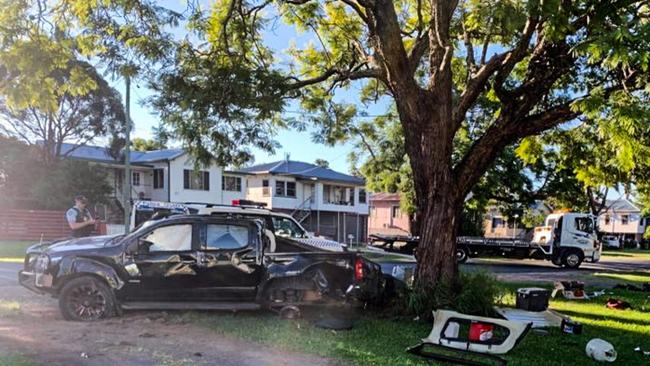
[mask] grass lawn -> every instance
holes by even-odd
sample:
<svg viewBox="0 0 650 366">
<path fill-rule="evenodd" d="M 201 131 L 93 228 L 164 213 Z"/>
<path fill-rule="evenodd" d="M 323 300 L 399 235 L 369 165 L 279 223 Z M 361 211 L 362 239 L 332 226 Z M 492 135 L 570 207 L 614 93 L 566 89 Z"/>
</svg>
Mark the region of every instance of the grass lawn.
<svg viewBox="0 0 650 366">
<path fill-rule="evenodd" d="M 0 366 L 32 366 L 36 364 L 19 354 L 12 353 L 4 354 L 0 351 Z"/>
<path fill-rule="evenodd" d="M 603 256 L 608 257 L 631 257 L 641 259 L 650 260 L 650 250 L 632 249 L 626 249 L 622 251 L 620 250 L 609 250 L 603 251 Z"/>
<path fill-rule="evenodd" d="M 26 249 L 38 241 L 22 241 L 0 240 L 0 262 L 13 262 L 22 263 L 24 259 Z"/>
<path fill-rule="evenodd" d="M 424 360 L 404 352 L 405 348 L 418 343 L 419 339 L 427 337 L 432 325 L 410 319 L 386 319 L 368 315 L 361 318 L 351 331 L 333 331 L 316 328 L 305 320 L 289 321 L 280 319 L 274 314 L 249 313 L 227 314 L 191 312 L 177 315 L 176 321 L 188 321 L 209 328 L 213 331 L 290 350 L 314 354 L 359 365 L 432 365 Z M 548 335 L 528 334 L 520 345 L 504 357 L 510 366 L 591 365 L 597 364 L 588 359 L 584 352 L 585 345 L 590 339 L 598 337 L 607 340 L 613 344 L 619 353 L 617 364 L 629 366 L 650 364 L 650 359 L 632 350 L 638 346 L 650 351 L 650 300 L 647 293 L 612 290 L 613 294 L 608 294 L 597 299 L 586 301 L 552 300 L 550 307 L 570 316 L 575 320 L 582 323 L 584 328 L 582 335 L 565 335 L 558 329 L 550 329 Z M 611 310 L 603 307 L 608 297 L 614 297 L 630 302 L 635 310 Z M 507 284 L 507 293 L 501 300 L 501 304 L 514 305 L 514 293 L 517 287 L 526 285 Z"/>
</svg>

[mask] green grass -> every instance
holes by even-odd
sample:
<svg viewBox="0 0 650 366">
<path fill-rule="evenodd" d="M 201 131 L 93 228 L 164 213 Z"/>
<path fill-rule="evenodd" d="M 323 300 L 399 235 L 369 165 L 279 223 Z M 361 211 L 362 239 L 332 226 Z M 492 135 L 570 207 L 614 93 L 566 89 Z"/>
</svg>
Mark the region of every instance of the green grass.
<svg viewBox="0 0 650 366">
<path fill-rule="evenodd" d="M 637 259 L 650 260 L 650 250 L 630 249 L 624 249 L 626 250 L 603 251 L 603 256 L 610 257 L 622 257 L 633 258 Z"/>
<path fill-rule="evenodd" d="M 650 282 L 650 274 L 642 273 L 604 273 L 598 272 L 593 274 L 593 276 L 601 278 L 605 278 L 617 280 L 623 282 L 630 282 L 637 285 L 643 283 Z"/>
<path fill-rule="evenodd" d="M 417 357 L 407 354 L 404 350 L 429 334 L 432 325 L 406 318 L 390 319 L 368 315 L 362 316 L 353 329 L 346 331 L 334 331 L 317 328 L 305 320 L 291 321 L 279 319 L 275 314 L 247 313 L 232 314 L 191 312 L 179 315 L 177 320 L 187 321 L 207 327 L 215 332 L 288 350 L 313 354 L 359 365 L 432 365 Z M 550 307 L 570 316 L 573 320 L 583 323 L 583 335 L 565 335 L 558 329 L 550 329 L 548 335 L 528 334 L 520 345 L 504 357 L 510 366 L 596 365 L 584 353 L 585 344 L 592 338 L 602 338 L 612 343 L 618 352 L 618 364 L 629 366 L 648 365 L 649 359 L 632 350 L 638 346 L 650 350 L 650 300 L 647 293 L 638 293 L 612 289 L 611 294 L 587 301 L 572 301 L 561 299 L 552 300 Z M 608 309 L 604 305 L 608 297 L 614 297 L 630 302 L 635 309 L 623 311 Z M 514 305 L 516 288 L 523 287 L 528 284 L 506 284 L 505 295 L 500 300 L 501 304 Z"/>
<path fill-rule="evenodd" d="M 25 256 L 25 252 L 27 248 L 35 243 L 35 241 L 22 241 L 0 240 L 0 262 L 13 262 L 22 263 Z"/>
<path fill-rule="evenodd" d="M 0 366 L 33 366 L 37 364 L 33 362 L 21 355 L 13 353 L 9 354 L 4 354 L 0 352 Z"/>
<path fill-rule="evenodd" d="M 23 314 L 20 303 L 16 301 L 0 300 L 0 318 L 14 318 L 18 317 Z"/>
</svg>

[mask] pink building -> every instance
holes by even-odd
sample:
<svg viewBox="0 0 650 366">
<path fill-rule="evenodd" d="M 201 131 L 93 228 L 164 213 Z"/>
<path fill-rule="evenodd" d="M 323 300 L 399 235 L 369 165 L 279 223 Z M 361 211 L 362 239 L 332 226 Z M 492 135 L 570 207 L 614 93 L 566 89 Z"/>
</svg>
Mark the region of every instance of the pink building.
<svg viewBox="0 0 650 366">
<path fill-rule="evenodd" d="M 402 212 L 400 208 L 400 197 L 398 193 L 378 193 L 370 195 L 370 208 L 368 229 L 370 234 L 397 235 L 410 235 L 409 227 L 410 228 L 408 215 Z"/>
</svg>

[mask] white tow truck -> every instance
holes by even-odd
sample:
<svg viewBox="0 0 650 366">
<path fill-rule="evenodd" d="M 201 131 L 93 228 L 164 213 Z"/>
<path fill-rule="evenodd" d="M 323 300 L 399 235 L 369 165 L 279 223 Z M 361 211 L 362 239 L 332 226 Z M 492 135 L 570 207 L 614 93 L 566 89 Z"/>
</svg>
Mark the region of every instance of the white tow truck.
<svg viewBox="0 0 650 366">
<path fill-rule="evenodd" d="M 462 236 L 457 238 L 457 247 L 456 254 L 458 262 L 463 263 L 469 258 L 483 256 L 494 256 L 523 259 L 525 258 L 550 260 L 556 265 L 574 269 L 579 267 L 583 261 L 599 262 L 603 248 L 597 238 L 596 225 L 596 217 L 590 214 L 582 213 L 562 212 L 548 215 L 545 221 L 545 225 L 534 229 L 532 240 L 497 238 L 474 237 Z"/>
</svg>

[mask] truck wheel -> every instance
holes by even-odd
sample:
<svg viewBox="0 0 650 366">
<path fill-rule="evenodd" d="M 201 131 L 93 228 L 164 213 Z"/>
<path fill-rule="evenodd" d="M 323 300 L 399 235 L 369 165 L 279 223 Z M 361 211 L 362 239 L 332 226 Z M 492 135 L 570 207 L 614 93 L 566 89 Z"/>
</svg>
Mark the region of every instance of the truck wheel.
<svg viewBox="0 0 650 366">
<path fill-rule="evenodd" d="M 95 321 L 104 318 L 110 317 L 114 314 L 115 306 L 115 301 L 113 292 L 107 285 L 100 280 L 90 276 L 86 276 L 73 279 L 64 284 L 59 296 L 59 305 L 62 315 L 66 320 L 81 321 Z"/>
<path fill-rule="evenodd" d="M 562 267 L 562 257 L 558 255 L 557 256 L 553 256 L 551 260 L 554 265 Z"/>
<path fill-rule="evenodd" d="M 566 267 L 572 269 L 578 269 L 584 259 L 584 256 L 580 251 L 576 250 L 568 250 L 564 255 L 562 259 L 562 264 Z"/>
<path fill-rule="evenodd" d="M 465 263 L 467 260 L 469 256 L 468 250 L 465 248 L 457 248 L 456 251 L 456 257 L 457 263 Z"/>
</svg>

